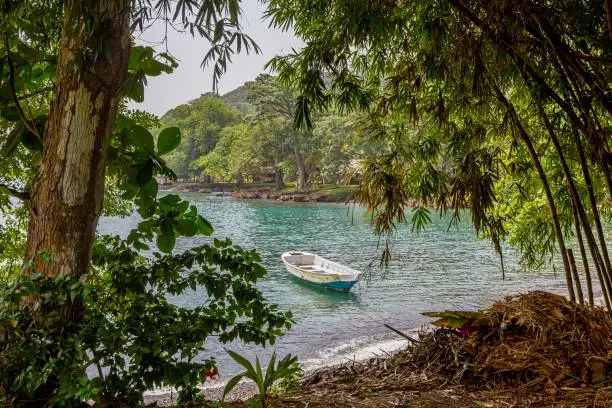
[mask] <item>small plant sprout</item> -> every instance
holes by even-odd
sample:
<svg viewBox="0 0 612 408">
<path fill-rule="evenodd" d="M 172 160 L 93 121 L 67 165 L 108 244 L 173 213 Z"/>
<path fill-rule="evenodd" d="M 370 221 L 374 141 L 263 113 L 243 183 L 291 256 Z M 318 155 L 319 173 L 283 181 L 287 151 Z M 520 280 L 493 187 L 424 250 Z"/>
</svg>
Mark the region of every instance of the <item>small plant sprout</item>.
<svg viewBox="0 0 612 408">
<path fill-rule="evenodd" d="M 258 403 L 257 406 L 264 408 L 266 407 L 266 399 L 274 383 L 285 378 L 293 377 L 299 369 L 296 357 L 289 354 L 276 363 L 276 352 L 273 352 L 268 365 L 267 370 L 263 373 L 258 356 L 256 357 L 255 366 L 244 357 L 237 353 L 227 349 L 227 353 L 240 365 L 245 368 L 246 371 L 231 378 L 225 387 L 223 394 L 223 400 L 239 382 L 243 378 L 247 378 L 255 382 L 258 388 L 258 394 L 256 397 Z"/>
</svg>

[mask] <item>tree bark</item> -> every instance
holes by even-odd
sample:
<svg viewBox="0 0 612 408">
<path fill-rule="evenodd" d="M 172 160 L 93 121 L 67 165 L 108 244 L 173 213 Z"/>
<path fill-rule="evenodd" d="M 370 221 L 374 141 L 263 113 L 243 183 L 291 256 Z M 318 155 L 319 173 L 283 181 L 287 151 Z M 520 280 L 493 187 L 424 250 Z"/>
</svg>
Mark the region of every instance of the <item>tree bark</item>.
<svg viewBox="0 0 612 408">
<path fill-rule="evenodd" d="M 280 168 L 276 168 L 275 171 L 275 181 L 277 190 L 281 191 L 283 189 L 284 185 L 283 174 L 281 169 Z"/>
<path fill-rule="evenodd" d="M 575 226 L 576 238 L 578 242 L 585 275 L 589 304 L 590 307 L 594 307 L 594 299 L 591 274 L 589 268 L 588 260 L 585 249 L 581 231 L 581 227 L 579 218 L 575 202 L 575 197 L 572 200 L 572 212 Z M 602 290 L 605 291 L 605 287 L 602 281 Z"/>
<path fill-rule="evenodd" d="M 307 187 L 307 178 L 308 176 L 306 171 L 305 166 L 303 155 L 297 146 L 294 150 L 294 154 L 297 177 L 298 188 L 302 189 Z"/>
<path fill-rule="evenodd" d="M 56 86 L 44 134 L 42 159 L 32 187 L 26 258 L 33 259 L 42 252 L 48 253 L 50 263 L 37 262 L 35 269 L 49 277 L 65 276 L 78 277 L 87 272 L 104 193 L 104 181 L 108 146 L 126 72 L 130 49 L 128 2 L 95 0 L 88 3 L 86 9 L 81 0 L 67 0 L 65 8 L 65 17 L 58 55 Z"/>
<path fill-rule="evenodd" d="M 612 0 L 606 0 L 605 2 L 606 16 L 608 32 L 608 36 L 611 41 L 612 39 Z"/>
<path fill-rule="evenodd" d="M 584 298 L 582 289 L 579 277 L 575 260 L 573 253 L 571 249 L 567 249 L 567 253 L 570 264 L 571 269 L 575 285 L 576 285 L 576 292 L 579 304 L 583 306 L 584 304 Z"/>
</svg>

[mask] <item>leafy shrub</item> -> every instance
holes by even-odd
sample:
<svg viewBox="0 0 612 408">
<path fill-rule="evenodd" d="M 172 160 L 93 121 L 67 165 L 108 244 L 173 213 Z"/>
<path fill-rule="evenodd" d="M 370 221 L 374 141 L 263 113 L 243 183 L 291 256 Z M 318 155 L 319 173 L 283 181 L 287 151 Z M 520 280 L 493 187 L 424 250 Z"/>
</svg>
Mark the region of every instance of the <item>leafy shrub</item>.
<svg viewBox="0 0 612 408">
<path fill-rule="evenodd" d="M 201 360 L 207 338 L 213 334 L 224 344 L 236 339 L 257 344 L 274 343 L 275 338 L 291 325 L 291 314 L 278 312 L 276 305 L 268 305 L 254 284 L 266 274 L 257 252 L 246 250 L 228 240 L 216 240 L 182 253 L 163 255 L 155 252 L 153 259 L 144 258 L 136 249 L 146 249 L 150 241 L 164 233 L 177 235 L 211 231 L 209 224 L 179 198 L 160 198 L 168 205 L 156 205 L 156 214 L 141 223 L 125 241 L 115 237 L 103 237 L 94 248 L 91 271 L 86 280 L 64 277 L 49 279 L 38 274 L 24 275 L 0 290 L 0 387 L 5 389 L 4 400 L 16 405 L 20 400 L 47 399 L 51 405 L 76 406 L 87 400 L 103 403 L 123 403 L 133 407 L 142 404 L 143 391 L 153 387 L 170 386 L 179 389 L 179 398 L 184 401 L 197 399 L 197 386 L 205 380 L 205 374 L 216 365 L 213 356 Z M 178 307 L 168 301 L 167 295 L 175 296 L 198 287 L 205 289 L 201 305 L 193 308 Z M 65 319 L 66 313 L 76 309 L 84 310 L 83 318 L 77 321 Z M 96 371 L 98 376 L 90 378 L 87 374 L 87 367 Z"/>
<path fill-rule="evenodd" d="M 304 371 L 297 361 L 294 361 L 290 370 L 289 374 L 285 376 L 277 383 L 272 391 L 275 394 L 282 394 L 294 391 L 299 387 L 303 379 L 304 375 Z"/>
<path fill-rule="evenodd" d="M 265 408 L 267 398 L 273 385 L 280 380 L 292 378 L 300 371 L 299 365 L 297 363 L 297 357 L 292 357 L 290 354 L 286 356 L 276 364 L 276 352 L 273 352 L 268 365 L 267 370 L 263 373 L 258 357 L 256 357 L 255 367 L 244 357 L 235 352 L 228 350 L 228 354 L 239 364 L 244 367 L 246 371 L 233 377 L 227 383 L 223 393 L 223 400 L 227 395 L 239 382 L 243 378 L 247 378 L 255 382 L 258 388 L 258 394 L 256 397 L 256 406 Z"/>
</svg>

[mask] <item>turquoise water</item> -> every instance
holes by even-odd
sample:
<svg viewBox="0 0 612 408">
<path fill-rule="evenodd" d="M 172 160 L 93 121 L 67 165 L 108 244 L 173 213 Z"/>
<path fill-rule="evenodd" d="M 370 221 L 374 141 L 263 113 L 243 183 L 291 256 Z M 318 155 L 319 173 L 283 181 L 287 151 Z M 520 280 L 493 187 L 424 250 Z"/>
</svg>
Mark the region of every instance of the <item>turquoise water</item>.
<svg viewBox="0 0 612 408">
<path fill-rule="evenodd" d="M 279 304 L 281 309 L 292 311 L 296 322 L 294 328 L 275 345 L 279 354 L 292 353 L 314 366 L 370 353 L 390 343 L 397 345 L 385 324 L 404 330 L 420 327 L 428 321 L 419 313 L 431 310 L 481 308 L 508 294 L 538 289 L 564 293 L 564 280 L 561 274 L 548 271 L 526 273 L 519 270 L 516 255 L 509 251 L 506 255 L 506 277 L 503 281 L 499 260 L 489 242 L 476 239 L 467 212 L 458 227 L 449 227 L 449 218 L 432 214 L 433 223 L 423 232 L 411 232 L 409 225 L 400 226 L 393 242 L 394 261 L 384 274 L 377 268 L 379 256 L 378 239 L 373 235 L 368 221 L 361 210 L 349 211 L 346 206 L 338 204 L 279 203 L 272 201 L 240 201 L 227 197 L 218 197 L 207 194 L 190 193 L 181 195 L 191 201 L 214 226 L 216 237 L 229 237 L 236 243 L 259 251 L 269 275 L 258 285 L 269 301 Z M 368 271 L 367 277 L 346 294 L 316 288 L 293 280 L 285 270 L 280 259 L 281 253 L 288 250 L 301 250 L 313 252 L 356 269 Z M 125 235 L 138 221 L 137 215 L 126 219 L 102 218 L 98 232 Z M 216 357 L 222 374 L 237 371 L 219 345 L 212 341 L 208 346 L 208 354 Z M 194 306 L 202 301 L 202 294 L 199 290 L 172 300 L 182 306 Z M 230 347 L 249 356 L 270 354 L 271 350 L 234 344 Z M 179 240 L 176 249 L 185 249 L 199 244 L 210 238 L 196 237 Z"/>
</svg>

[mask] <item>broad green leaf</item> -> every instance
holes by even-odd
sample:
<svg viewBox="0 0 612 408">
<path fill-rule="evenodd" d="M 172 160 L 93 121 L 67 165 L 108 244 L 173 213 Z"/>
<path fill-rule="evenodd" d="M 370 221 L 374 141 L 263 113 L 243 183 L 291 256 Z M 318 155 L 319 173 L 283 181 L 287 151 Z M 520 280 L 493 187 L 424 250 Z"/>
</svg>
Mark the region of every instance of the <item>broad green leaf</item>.
<svg viewBox="0 0 612 408">
<path fill-rule="evenodd" d="M 434 312 L 422 312 L 421 314 L 428 317 L 448 317 L 460 319 L 471 319 L 473 320 L 481 318 L 485 316 L 484 312 L 472 311 L 456 311 L 446 310 L 448 311 Z"/>
<path fill-rule="evenodd" d="M 157 245 L 159 249 L 163 252 L 167 253 L 171 253 L 176 243 L 176 239 L 174 235 L 160 234 L 157 238 Z"/>
<path fill-rule="evenodd" d="M 159 225 L 162 235 L 174 235 L 174 233 L 173 222 L 168 219 L 164 218 L 160 220 Z"/>
<path fill-rule="evenodd" d="M 265 398 L 266 385 L 264 381 L 264 377 L 260 363 L 259 359 L 256 355 L 256 382 L 258 386 L 259 390 L 259 393 L 260 397 L 264 397 Z"/>
<path fill-rule="evenodd" d="M 176 223 L 175 228 L 181 235 L 189 237 L 194 236 L 198 231 L 198 227 L 196 222 L 192 220 L 186 219 L 179 219 Z"/>
<path fill-rule="evenodd" d="M 185 213 L 188 210 L 189 206 L 189 202 L 185 200 L 177 204 L 176 208 L 175 206 L 175 211 L 181 214 Z"/>
<path fill-rule="evenodd" d="M 439 327 L 448 327 L 456 329 L 458 329 L 464 326 L 468 321 L 469 320 L 463 319 L 449 317 L 445 317 L 447 318 L 442 318 L 435 321 L 431 323 L 433 325 Z"/>
<path fill-rule="evenodd" d="M 273 376 L 275 369 L 276 352 L 274 351 L 270 357 L 270 361 L 267 368 L 265 376 L 265 381 L 264 381 L 266 385 L 270 385 L 274 381 Z"/>
<path fill-rule="evenodd" d="M 136 175 L 136 181 L 138 185 L 143 187 L 152 180 L 153 176 L 153 163 L 152 161 L 148 161 L 143 167 L 139 168 L 139 169 Z"/>
<path fill-rule="evenodd" d="M 178 195 L 174 194 L 170 194 L 160 198 L 159 201 L 160 205 L 168 206 L 171 207 L 177 205 L 181 200 L 181 199 Z"/>
<path fill-rule="evenodd" d="M 154 144 L 154 140 L 152 134 L 147 129 L 140 125 L 136 124 L 130 128 L 130 139 L 133 145 L 139 147 L 144 150 L 148 152 L 153 153 L 155 148 Z"/>
<path fill-rule="evenodd" d="M 256 381 L 257 375 L 253 366 L 248 360 L 239 354 L 231 350 L 226 350 L 227 353 L 239 364 L 244 367 L 247 371 L 245 375 L 252 379 L 254 381 Z"/>
<path fill-rule="evenodd" d="M 126 199 L 131 199 L 135 197 L 139 190 L 139 187 L 132 184 L 125 184 L 120 187 L 124 190 L 123 191 L 122 197 Z"/>
<path fill-rule="evenodd" d="M 156 180 L 152 177 L 142 188 L 141 190 L 142 194 L 155 198 L 157 196 L 158 190 L 158 184 Z"/>
<path fill-rule="evenodd" d="M 213 232 L 213 228 L 209 221 L 204 218 L 205 217 L 199 216 L 198 217 L 198 222 L 197 220 L 198 229 L 203 235 L 210 236 Z"/>
<path fill-rule="evenodd" d="M 162 130 L 159 135 L 157 145 L 157 154 L 160 156 L 175 150 L 180 144 L 181 138 L 181 133 L 179 127 L 170 127 Z"/>
<path fill-rule="evenodd" d="M 122 91 L 125 96 L 139 103 L 144 101 L 144 76 L 141 74 L 132 72 L 128 72 L 123 87 Z"/>
</svg>

